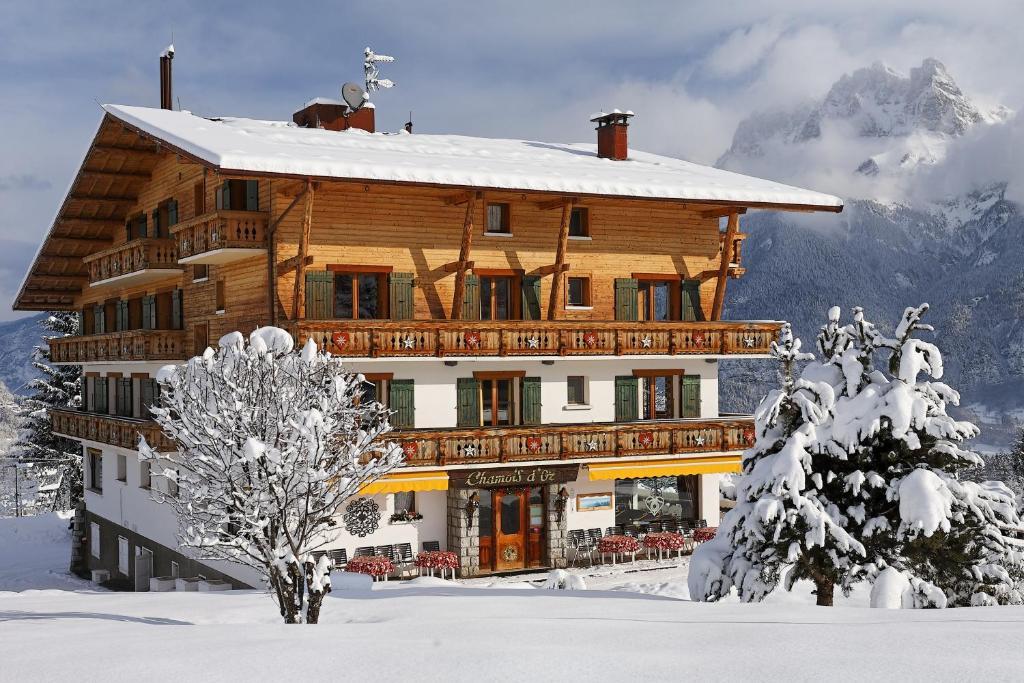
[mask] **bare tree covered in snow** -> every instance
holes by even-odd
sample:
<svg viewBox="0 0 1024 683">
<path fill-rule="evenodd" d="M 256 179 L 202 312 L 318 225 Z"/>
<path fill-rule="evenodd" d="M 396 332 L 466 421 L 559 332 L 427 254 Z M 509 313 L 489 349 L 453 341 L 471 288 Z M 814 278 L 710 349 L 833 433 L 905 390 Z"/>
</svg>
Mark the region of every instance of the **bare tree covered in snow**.
<svg viewBox="0 0 1024 683">
<path fill-rule="evenodd" d="M 776 588 L 784 575 L 789 589 L 798 578 L 815 582 L 818 605 L 831 605 L 835 585 L 847 592 L 858 580 L 878 581 L 872 603 L 888 606 L 948 606 L 1021 602 L 1021 552 L 1002 532 L 1019 524 L 1013 493 L 1000 482 L 961 482 L 959 474 L 982 463 L 980 456 L 961 447 L 979 432 L 973 424 L 952 419 L 945 408 L 960 401 L 957 392 L 939 380 L 944 372 L 938 347 L 914 336 L 932 328 L 920 322 L 928 306 L 907 308 L 893 338 L 886 337 L 855 308 L 852 323 L 841 325 L 839 308 L 833 308 L 818 338 L 819 362 L 804 354 L 786 326 L 772 354 L 781 364 L 782 387 L 770 393 L 756 410 L 756 445 L 744 454 L 742 474 L 736 484 L 738 505 L 725 516 L 716 539 L 698 548 L 691 564 L 689 584 L 693 598 L 714 601 L 736 590 L 743 601 L 759 601 Z M 797 378 L 796 362 L 811 360 Z"/>
<path fill-rule="evenodd" d="M 142 440 L 139 455 L 151 461 L 154 473 L 167 479 L 155 495 L 175 510 L 179 521 L 179 541 L 202 559 L 221 559 L 247 566 L 261 573 L 275 596 L 285 623 L 317 623 L 324 596 L 330 591 L 330 565 L 326 556 L 314 561 L 313 553 L 331 540 L 344 504 L 364 485 L 402 463 L 402 449 L 379 438 L 390 430 L 387 411 L 380 403 L 361 400 L 363 377 L 344 371 L 340 360 L 319 352 L 312 340 L 298 353 L 288 332 L 267 326 L 253 332 L 247 344 L 239 332 L 221 338 L 218 351 L 210 349 L 184 366 L 169 366 L 160 371 L 160 405 L 153 409 L 154 418 L 180 449 L 175 453 L 158 453 Z"/>
</svg>

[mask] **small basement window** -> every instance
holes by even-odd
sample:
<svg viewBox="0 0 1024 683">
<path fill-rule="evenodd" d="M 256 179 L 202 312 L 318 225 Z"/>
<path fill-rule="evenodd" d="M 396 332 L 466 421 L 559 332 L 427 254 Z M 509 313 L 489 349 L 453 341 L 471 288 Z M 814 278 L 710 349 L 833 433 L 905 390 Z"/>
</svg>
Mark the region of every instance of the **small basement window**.
<svg viewBox="0 0 1024 683">
<path fill-rule="evenodd" d="M 570 216 L 569 233 L 569 237 L 584 238 L 590 238 L 589 213 L 587 208 L 573 208 Z"/>
<path fill-rule="evenodd" d="M 567 376 L 567 404 L 571 406 L 583 406 L 587 405 L 586 390 L 586 381 L 584 376 Z"/>
<path fill-rule="evenodd" d="M 585 308 L 591 306 L 590 281 L 590 277 L 567 277 L 566 304 L 569 307 L 581 307 Z"/>
<path fill-rule="evenodd" d="M 208 279 L 209 275 L 209 268 L 207 264 L 197 264 L 192 266 L 192 281 L 195 282 L 204 281 Z"/>
<path fill-rule="evenodd" d="M 414 491 L 406 491 L 404 492 L 396 492 L 394 495 L 394 510 L 396 514 L 401 512 L 412 513 L 416 513 L 416 500 Z"/>
<path fill-rule="evenodd" d="M 221 280 L 217 280 L 216 285 L 215 304 L 217 313 L 223 313 L 226 309 L 226 295 L 225 282 L 222 278 Z"/>
<path fill-rule="evenodd" d="M 507 203 L 488 203 L 486 206 L 486 232 L 490 234 L 511 234 L 510 219 L 510 205 Z"/>
</svg>

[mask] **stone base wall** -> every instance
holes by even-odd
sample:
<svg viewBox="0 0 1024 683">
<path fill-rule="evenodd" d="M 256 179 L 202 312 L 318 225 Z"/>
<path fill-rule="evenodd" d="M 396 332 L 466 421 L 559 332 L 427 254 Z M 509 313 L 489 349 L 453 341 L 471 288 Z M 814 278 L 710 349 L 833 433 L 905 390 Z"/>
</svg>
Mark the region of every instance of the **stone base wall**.
<svg viewBox="0 0 1024 683">
<path fill-rule="evenodd" d="M 546 517 L 545 540 L 547 557 L 549 566 L 555 568 L 564 568 L 568 566 L 567 547 L 567 515 L 564 509 L 559 516 L 558 509 L 558 493 L 564 486 L 560 484 L 544 486 Z"/>
<path fill-rule="evenodd" d="M 473 512 L 471 523 L 466 512 L 466 507 L 471 497 L 476 491 L 469 489 L 448 489 L 447 506 L 448 530 L 447 546 L 449 550 L 458 554 L 460 563 L 458 575 L 461 579 L 476 576 L 480 573 L 479 554 L 479 512 Z M 489 495 L 487 491 L 483 493 Z"/>
</svg>

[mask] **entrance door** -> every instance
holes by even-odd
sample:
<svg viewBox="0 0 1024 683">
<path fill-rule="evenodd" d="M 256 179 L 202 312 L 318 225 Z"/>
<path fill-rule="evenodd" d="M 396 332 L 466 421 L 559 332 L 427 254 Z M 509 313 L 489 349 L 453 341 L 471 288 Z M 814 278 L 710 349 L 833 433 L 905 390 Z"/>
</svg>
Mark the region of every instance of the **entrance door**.
<svg viewBox="0 0 1024 683">
<path fill-rule="evenodd" d="M 527 542 L 527 504 L 528 490 L 503 490 L 499 489 L 494 492 L 494 563 L 495 571 L 508 571 L 526 568 Z"/>
<path fill-rule="evenodd" d="M 140 547 L 135 559 L 134 591 L 143 592 L 150 591 L 149 583 L 152 576 L 153 568 L 153 553 L 148 549 Z"/>
</svg>

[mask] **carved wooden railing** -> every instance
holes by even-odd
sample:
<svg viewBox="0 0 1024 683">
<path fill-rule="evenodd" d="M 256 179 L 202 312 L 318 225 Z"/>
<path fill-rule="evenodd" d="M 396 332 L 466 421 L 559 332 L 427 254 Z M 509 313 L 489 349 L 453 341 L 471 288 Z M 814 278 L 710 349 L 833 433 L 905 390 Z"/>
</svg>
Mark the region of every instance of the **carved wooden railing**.
<svg viewBox="0 0 1024 683">
<path fill-rule="evenodd" d="M 311 338 L 321 347 L 336 355 L 356 357 L 445 356 L 681 355 L 686 354 L 723 355 L 768 353 L 771 342 L 777 338 L 781 322 L 606 322 L 572 321 L 508 321 L 498 322 L 307 320 L 287 325 L 300 344 Z"/>
<path fill-rule="evenodd" d="M 406 457 L 406 466 L 439 466 L 457 464 L 475 464 L 688 454 L 740 451 L 754 444 L 753 418 L 732 417 L 721 419 L 695 419 L 625 423 L 554 424 L 497 428 L 457 428 L 442 430 L 406 430 L 393 432 L 387 436 L 402 447 Z"/>
<path fill-rule="evenodd" d="M 150 269 L 182 269 L 177 263 L 178 256 L 174 238 L 139 238 L 84 257 L 82 261 L 88 266 L 90 282 L 94 283 L 113 278 Z"/>
<path fill-rule="evenodd" d="M 263 212 L 218 210 L 172 226 L 171 231 L 176 241 L 179 259 L 183 259 L 219 249 L 265 249 L 268 220 L 268 214 Z"/>
<path fill-rule="evenodd" d="M 49 345 L 52 362 L 79 364 L 92 362 L 113 361 L 146 361 L 183 360 L 190 356 L 191 349 L 186 350 L 186 333 L 182 330 L 135 330 L 95 335 L 66 337 L 50 340 Z"/>
<path fill-rule="evenodd" d="M 151 447 L 163 452 L 176 450 L 172 441 L 166 438 L 159 427 L 151 420 L 145 420 L 112 416 L 68 409 L 57 409 L 51 408 L 49 412 L 52 428 L 55 433 L 70 438 L 88 440 L 134 450 L 138 445 L 140 436 L 144 436 Z"/>
</svg>

